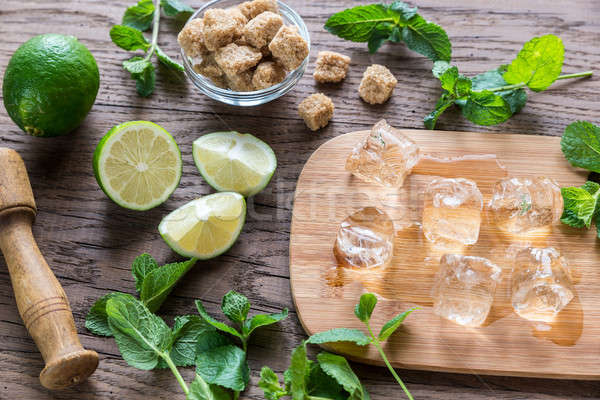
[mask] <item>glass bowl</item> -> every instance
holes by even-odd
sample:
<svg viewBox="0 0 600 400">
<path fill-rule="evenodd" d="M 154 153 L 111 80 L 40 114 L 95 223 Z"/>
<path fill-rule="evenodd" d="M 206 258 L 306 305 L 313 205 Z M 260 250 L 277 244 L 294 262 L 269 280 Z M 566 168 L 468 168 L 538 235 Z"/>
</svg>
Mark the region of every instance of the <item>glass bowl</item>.
<svg viewBox="0 0 600 400">
<path fill-rule="evenodd" d="M 302 78 L 310 57 L 307 57 L 299 67 L 293 71 L 289 72 L 284 80 L 280 83 L 266 89 L 247 92 L 238 92 L 227 89 L 220 88 L 214 85 L 211 80 L 194 71 L 193 67 L 194 63 L 181 48 L 181 54 L 186 75 L 200 91 L 211 98 L 230 105 L 243 106 L 255 106 L 269 102 L 278 98 L 290 91 L 298 82 Z M 302 18 L 292 9 L 284 3 L 278 1 L 280 12 L 285 24 L 291 26 L 296 26 L 300 35 L 304 38 L 310 50 L 310 38 L 308 30 Z M 206 10 L 210 8 L 228 8 L 242 3 L 244 0 L 214 0 L 207 3 L 196 11 L 187 22 L 199 16 L 203 15 Z"/>
</svg>

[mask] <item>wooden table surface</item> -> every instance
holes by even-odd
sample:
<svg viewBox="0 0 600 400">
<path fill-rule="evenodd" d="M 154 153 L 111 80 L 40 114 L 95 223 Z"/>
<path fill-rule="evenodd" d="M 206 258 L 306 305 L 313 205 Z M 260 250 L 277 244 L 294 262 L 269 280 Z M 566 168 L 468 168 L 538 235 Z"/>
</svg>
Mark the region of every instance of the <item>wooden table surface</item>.
<svg viewBox="0 0 600 400">
<path fill-rule="evenodd" d="M 253 133 L 273 146 L 280 164 L 268 188 L 249 202 L 248 220 L 236 245 L 224 256 L 197 264 L 160 310 L 169 323 L 175 315 L 195 312 L 194 299 L 202 299 L 209 311 L 216 314 L 222 295 L 232 288 L 246 294 L 252 302 L 252 312 L 274 312 L 286 306 L 293 312 L 284 323 L 258 331 L 251 341 L 249 356 L 253 383 L 243 398 L 262 399 L 262 392 L 256 385 L 260 368 L 267 364 L 280 373 L 288 366 L 290 353 L 306 336 L 293 309 L 289 286 L 288 247 L 292 202 L 296 180 L 306 160 L 321 143 L 345 132 L 366 129 L 382 117 L 397 127 L 422 128 L 422 117 L 432 110 L 441 90 L 430 72 L 431 62 L 399 45 L 385 45 L 377 55 L 369 55 L 364 44 L 347 43 L 325 32 L 322 27 L 329 15 L 361 1 L 289 0 L 289 4 L 304 17 L 312 37 L 311 60 L 319 50 L 337 50 L 353 57 L 347 81 L 337 86 L 317 86 L 311 76 L 313 66 L 293 91 L 277 101 L 258 107 L 242 109 L 217 103 L 200 94 L 184 77 L 159 67 L 155 92 L 149 99 L 138 98 L 132 81 L 120 63 L 129 56 L 110 42 L 108 32 L 132 1 L 34 0 L 3 0 L 0 9 L 0 69 L 2 73 L 12 53 L 31 36 L 49 32 L 75 35 L 93 52 L 100 68 L 101 84 L 96 103 L 83 125 L 69 136 L 51 139 L 33 138 L 22 133 L 12 122 L 3 108 L 0 112 L 0 145 L 19 150 L 27 165 L 40 214 L 33 229 L 41 249 L 68 294 L 82 343 L 100 354 L 100 366 L 89 381 L 73 389 L 53 393 L 42 388 L 37 377 L 44 364 L 18 315 L 4 259 L 0 260 L 0 399 L 108 399 L 183 398 L 179 388 L 169 371 L 141 371 L 125 365 L 113 340 L 91 336 L 84 327 L 84 317 L 94 300 L 110 291 L 134 292 L 130 263 L 140 253 L 149 252 L 161 263 L 178 259 L 157 234 L 157 224 L 167 212 L 211 190 L 193 166 L 191 142 L 205 132 L 230 129 Z M 566 47 L 564 73 L 595 69 L 600 65 L 600 2 L 596 0 L 492 0 L 419 0 L 421 15 L 444 26 L 453 44 L 453 59 L 463 74 L 476 74 L 510 61 L 530 37 L 551 33 L 562 37 Z M 184 173 L 180 186 L 166 203 L 146 213 L 132 212 L 114 205 L 99 188 L 92 174 L 92 154 L 98 141 L 111 126 L 128 120 L 150 120 L 163 126 L 174 135 L 183 153 Z M 399 370 L 416 399 L 565 399 L 600 398 L 600 382 L 568 381 L 482 376 Z M 486 128 L 470 125 L 457 111 L 446 113 L 438 125 L 439 129 L 560 135 L 567 124 L 580 118 L 600 123 L 600 78 L 560 82 L 545 93 L 531 93 L 526 109 L 501 126 Z M 368 106 L 358 98 L 357 89 L 363 70 L 373 62 L 388 65 L 399 82 L 391 101 L 382 106 Z M 313 134 L 297 116 L 296 107 L 304 96 L 320 90 L 332 97 L 337 109 L 329 127 Z M 375 399 L 402 399 L 402 393 L 384 368 L 353 365 Z M 174 56 L 178 53 L 176 35 L 181 26 L 165 17 L 161 24 L 160 46 Z M 186 380 L 192 380 L 193 368 L 182 371 Z M 192 0 L 190 4 L 196 7 L 203 2 Z"/>
</svg>

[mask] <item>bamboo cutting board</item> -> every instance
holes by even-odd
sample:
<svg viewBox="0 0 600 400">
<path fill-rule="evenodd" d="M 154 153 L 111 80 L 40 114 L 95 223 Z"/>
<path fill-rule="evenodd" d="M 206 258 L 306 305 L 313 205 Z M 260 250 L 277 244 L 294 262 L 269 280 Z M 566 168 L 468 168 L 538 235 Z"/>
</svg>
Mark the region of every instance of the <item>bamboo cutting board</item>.
<svg viewBox="0 0 600 400">
<path fill-rule="evenodd" d="M 354 315 L 353 308 L 361 294 L 367 291 L 377 293 L 379 300 L 373 319 L 374 331 L 396 314 L 414 306 L 420 307 L 387 342 L 386 351 L 394 366 L 402 368 L 482 374 L 579 379 L 599 379 L 600 375 L 600 248 L 595 237 L 595 230 L 585 231 L 573 229 L 559 224 L 526 237 L 508 237 L 489 224 L 484 211 L 479 242 L 462 252 L 489 258 L 504 268 L 503 279 L 497 290 L 491 312 L 483 327 L 465 328 L 433 315 L 430 291 L 442 252 L 428 245 L 420 228 L 424 186 L 435 176 L 470 178 L 477 182 L 487 204 L 496 181 L 507 176 L 545 176 L 553 178 L 562 186 L 582 185 L 588 174 L 570 167 L 560 151 L 560 138 L 505 134 L 404 130 L 419 146 L 424 156 L 401 189 L 389 189 L 366 183 L 354 177 L 344 169 L 346 157 L 354 146 L 367 135 L 367 131 L 345 134 L 323 144 L 309 159 L 300 176 L 295 194 L 290 243 L 290 269 L 292 293 L 301 322 L 309 335 L 336 327 L 363 328 Z M 552 324 L 531 322 L 518 317 L 512 310 L 510 302 L 510 263 L 507 256 L 513 248 L 556 246 L 567 259 L 572 269 L 576 292 L 575 297 Z M 382 273 L 359 273 L 337 269 L 332 250 L 340 222 L 350 214 L 366 206 L 376 206 L 386 211 L 394 221 L 396 236 L 392 265 Z M 364 348 L 345 343 L 328 347 L 356 361 L 373 364 L 383 364 L 373 346 Z M 443 160 L 451 157 L 463 157 L 459 160 Z"/>
</svg>

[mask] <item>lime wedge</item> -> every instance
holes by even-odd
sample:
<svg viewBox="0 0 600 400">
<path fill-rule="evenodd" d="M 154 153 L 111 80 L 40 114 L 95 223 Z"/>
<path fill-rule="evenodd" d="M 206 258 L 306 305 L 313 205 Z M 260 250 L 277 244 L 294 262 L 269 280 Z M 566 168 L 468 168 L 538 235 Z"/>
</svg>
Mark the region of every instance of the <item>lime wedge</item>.
<svg viewBox="0 0 600 400">
<path fill-rule="evenodd" d="M 106 195 L 116 203 L 124 208 L 143 211 L 156 207 L 166 201 L 179 184 L 182 171 L 182 163 L 180 151 L 173 137 L 161 127 L 151 122 L 145 121 L 131 121 L 114 127 L 105 135 L 96 148 L 93 161 L 94 172 L 99 185 Z"/>
<path fill-rule="evenodd" d="M 195 257 L 199 259 L 207 259 L 215 257 L 227 251 L 234 243 L 238 237 L 245 222 L 246 208 L 245 200 L 240 194 L 231 192 L 222 192 L 205 196 L 190 202 L 175 210 L 163 219 L 158 228 L 161 235 L 168 245 L 177 253 L 186 257 Z"/>
<path fill-rule="evenodd" d="M 232 131 L 230 132 L 216 132 L 202 136 L 193 143 L 193 154 L 196 165 L 204 178 L 213 188 L 219 191 L 230 191 L 239 193 L 247 197 L 254 195 L 264 189 L 269 182 L 277 166 L 277 161 L 273 150 L 264 142 L 249 134 L 242 134 Z"/>
</svg>

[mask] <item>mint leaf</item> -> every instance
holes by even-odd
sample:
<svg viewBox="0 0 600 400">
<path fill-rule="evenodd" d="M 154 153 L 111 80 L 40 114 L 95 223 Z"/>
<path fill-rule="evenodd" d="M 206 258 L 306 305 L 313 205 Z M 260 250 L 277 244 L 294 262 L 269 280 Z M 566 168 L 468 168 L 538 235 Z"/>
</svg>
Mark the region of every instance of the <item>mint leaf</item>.
<svg viewBox="0 0 600 400">
<path fill-rule="evenodd" d="M 337 381 L 350 395 L 350 399 L 368 399 L 369 397 L 358 378 L 352 370 L 346 359 L 343 357 L 326 352 L 322 352 L 316 356 L 320 367 L 327 375 L 328 375 Z"/>
<path fill-rule="evenodd" d="M 137 257 L 132 264 L 132 273 L 134 277 L 135 281 L 136 291 L 139 293 L 142 289 L 142 285 L 145 278 L 150 272 L 159 267 L 155 259 L 151 255 L 144 253 Z M 143 70 L 143 64 L 142 67 Z"/>
<path fill-rule="evenodd" d="M 196 375 L 195 379 L 189 386 L 189 392 L 185 400 L 230 400 L 231 396 L 227 390 L 216 385 L 210 385 L 205 381 L 204 381 L 200 375 Z"/>
<path fill-rule="evenodd" d="M 403 322 L 408 315 L 418 308 L 414 308 L 397 315 L 393 318 L 383 325 L 378 335 L 378 339 L 381 341 L 387 340 L 398 328 Z"/>
<path fill-rule="evenodd" d="M 435 61 L 432 69 L 432 73 L 436 78 L 440 79 L 443 74 L 447 71 L 452 68 L 457 68 L 450 64 L 446 61 Z"/>
<path fill-rule="evenodd" d="M 320 344 L 336 342 L 352 342 L 360 346 L 364 346 L 371 343 L 371 338 L 367 336 L 361 331 L 357 329 L 341 328 L 335 328 L 330 330 L 313 334 L 307 341 L 307 343 L 316 344 Z"/>
<path fill-rule="evenodd" d="M 564 154 L 570 164 L 576 167 L 580 167 L 595 172 L 600 172 L 600 127 L 586 121 L 578 121 L 571 124 L 566 127 L 561 141 L 561 147 Z"/>
<path fill-rule="evenodd" d="M 308 371 L 309 363 L 306 354 L 306 347 L 305 343 L 303 343 L 295 349 L 292 353 L 290 364 L 288 371 L 290 386 L 290 390 L 292 399 L 304 399 L 306 392 L 306 376 Z"/>
<path fill-rule="evenodd" d="M 367 42 L 368 44 L 368 49 L 370 53 L 375 53 L 386 41 L 390 40 L 399 39 L 395 36 L 395 32 L 397 32 L 397 28 L 392 23 L 388 22 L 383 22 L 376 26 L 371 33 L 369 38 Z"/>
<path fill-rule="evenodd" d="M 153 93 L 155 82 L 155 76 L 154 65 L 149 61 L 144 58 L 136 56 L 123 62 L 124 69 L 131 73 L 131 77 L 136 81 L 136 88 L 139 94 L 143 97 L 146 97 Z"/>
<path fill-rule="evenodd" d="M 173 328 L 173 342 L 170 354 L 172 360 L 176 366 L 190 366 L 195 364 L 196 358 L 196 352 L 199 338 L 209 332 L 215 332 L 214 328 L 203 320 L 201 317 L 194 315 L 176 316 Z"/>
<path fill-rule="evenodd" d="M 401 15 L 402 20 L 408 20 L 416 15 L 418 10 L 417 7 L 410 7 L 408 4 L 401 1 L 395 1 L 388 6 L 389 9 Z"/>
<path fill-rule="evenodd" d="M 230 334 L 239 338 L 243 340 L 243 336 L 235 329 L 211 317 L 206 311 L 200 300 L 196 300 L 196 305 L 200 315 L 205 321 L 214 327 L 219 330 Z"/>
<path fill-rule="evenodd" d="M 451 44 L 445 31 L 439 26 L 434 23 L 429 22 L 418 15 L 411 18 L 403 29 L 402 33 L 402 37 L 408 48 L 431 59 L 433 61 L 443 60 L 444 61 L 450 61 L 451 57 Z"/>
<path fill-rule="evenodd" d="M 435 129 L 437 121 L 442 114 L 450 107 L 455 103 L 456 99 L 451 95 L 445 92 L 439 100 L 434 111 L 433 111 L 424 118 L 424 124 L 426 128 L 431 130 Z"/>
<path fill-rule="evenodd" d="M 231 321 L 236 323 L 243 324 L 247 317 L 248 312 L 250 308 L 250 303 L 246 297 L 232 290 L 230 291 L 223 297 L 221 307 L 223 312 Z"/>
<path fill-rule="evenodd" d="M 246 335 L 248 336 L 256 329 L 260 327 L 270 325 L 278 322 L 284 319 L 288 316 L 288 309 L 286 308 L 279 313 L 267 314 L 258 314 L 254 316 L 249 320 L 245 321 L 243 329 L 244 329 Z"/>
<path fill-rule="evenodd" d="M 193 258 L 187 261 L 175 263 L 167 264 L 159 268 L 154 269 L 145 276 L 140 293 L 140 299 L 148 308 L 152 312 L 157 311 L 165 300 L 176 284 L 195 264 L 197 259 Z"/>
<path fill-rule="evenodd" d="M 363 322 L 367 323 L 370 319 L 373 311 L 377 303 L 377 299 L 375 295 L 371 293 L 366 293 L 361 296 L 359 302 L 355 307 L 355 311 L 354 312 L 357 318 Z"/>
<path fill-rule="evenodd" d="M 367 42 L 381 23 L 395 23 L 399 17 L 398 13 L 381 4 L 373 4 L 354 7 L 332 15 L 327 21 L 324 28 L 331 33 L 340 37 L 340 38 L 356 42 Z"/>
<path fill-rule="evenodd" d="M 438 77 L 440 80 L 442 88 L 452 94 L 455 94 L 455 86 L 459 76 L 458 68 L 454 66 L 450 66 Z"/>
<path fill-rule="evenodd" d="M 196 359 L 196 371 L 206 382 L 228 388 L 236 391 L 240 391 L 244 390 L 249 380 L 249 368 L 246 361 L 246 354 L 242 349 L 232 344 L 209 348 L 203 351 L 198 349 L 199 353 Z"/>
<path fill-rule="evenodd" d="M 188 18 L 190 14 L 194 13 L 194 9 L 186 4 L 178 0 L 161 0 L 161 6 L 165 14 L 170 17 L 175 17 Z"/>
<path fill-rule="evenodd" d="M 140 0 L 136 5 L 130 7 L 126 10 L 122 19 L 122 24 L 136 29 L 140 31 L 145 31 L 151 27 L 155 8 L 154 7 L 152 0 Z"/>
<path fill-rule="evenodd" d="M 148 42 L 144 37 L 141 31 L 131 27 L 123 25 L 116 25 L 111 28 L 110 33 L 111 40 L 118 46 L 125 50 L 129 51 L 133 51 L 139 49 L 143 50 L 147 50 L 150 46 Z"/>
<path fill-rule="evenodd" d="M 477 75 L 471 79 L 472 83 L 472 91 L 478 91 L 505 86 L 509 84 L 502 78 L 506 68 L 505 66 Z M 494 92 L 504 98 L 509 105 L 513 114 L 519 112 L 525 105 L 527 101 L 527 92 L 523 89 L 513 89 L 513 90 Z M 456 102 L 460 106 L 464 106 L 465 102 L 461 102 L 460 100 Z"/>
<path fill-rule="evenodd" d="M 183 72 L 184 68 L 181 64 L 174 60 L 165 53 L 164 53 L 160 47 L 156 46 L 155 54 L 156 54 L 158 58 L 161 63 L 169 68 L 174 70 Z"/>
<path fill-rule="evenodd" d="M 318 363 L 311 363 L 309 369 L 309 373 L 307 381 L 307 391 L 311 398 L 321 398 L 335 400 L 348 400 L 348 394 L 340 384 L 336 380 L 325 373 Z"/>
<path fill-rule="evenodd" d="M 512 112 L 509 104 L 500 96 L 489 91 L 485 90 L 480 92 L 472 92 L 468 98 L 462 110 L 463 115 L 472 122 L 481 125 L 487 126 L 502 123 L 512 116 Z"/>
<path fill-rule="evenodd" d="M 108 323 L 108 315 L 106 311 L 106 307 L 107 301 L 111 298 L 123 296 L 133 298 L 131 295 L 117 292 L 113 292 L 103 296 L 97 300 L 91 308 L 86 317 L 85 326 L 89 331 L 96 335 L 109 337 L 113 335 Z"/>
<path fill-rule="evenodd" d="M 260 379 L 257 385 L 263 390 L 266 400 L 277 400 L 282 397 L 289 395 L 286 389 L 281 386 L 278 377 L 273 370 L 266 366 L 261 369 L 260 375 Z"/>
<path fill-rule="evenodd" d="M 600 196 L 600 185 L 594 182 L 588 181 L 581 188 L 575 187 L 571 187 L 561 188 L 561 192 L 564 202 L 564 211 L 560 221 L 574 227 L 580 228 L 585 227 L 589 228 L 596 211 L 598 204 L 598 199 Z"/>
<path fill-rule="evenodd" d="M 518 54 L 515 60 L 512 61 L 503 77 L 507 83 L 513 84 L 525 83 L 532 91 L 542 91 L 546 89 L 557 79 L 561 72 L 564 60 L 564 46 L 561 39 L 552 34 L 532 39 L 526 43 Z"/>
<path fill-rule="evenodd" d="M 132 297 L 117 296 L 108 299 L 106 306 L 109 325 L 124 360 L 133 367 L 145 370 L 149 370 L 156 367 L 162 354 L 166 352 L 172 342 L 172 332 L 162 319 L 152 313 L 140 302 Z"/>
</svg>

